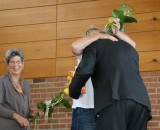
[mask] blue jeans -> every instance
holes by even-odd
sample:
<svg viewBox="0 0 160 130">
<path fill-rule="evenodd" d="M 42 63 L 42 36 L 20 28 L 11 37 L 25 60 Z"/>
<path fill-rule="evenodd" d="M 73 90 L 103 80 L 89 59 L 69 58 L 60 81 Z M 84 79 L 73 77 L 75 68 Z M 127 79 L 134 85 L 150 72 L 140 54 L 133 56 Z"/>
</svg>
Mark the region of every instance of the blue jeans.
<svg viewBox="0 0 160 130">
<path fill-rule="evenodd" d="M 72 121 L 71 130 L 96 130 L 96 126 L 94 114 L 94 110 L 93 109 L 79 108 L 75 108 L 77 109 L 73 109 Z"/>
</svg>

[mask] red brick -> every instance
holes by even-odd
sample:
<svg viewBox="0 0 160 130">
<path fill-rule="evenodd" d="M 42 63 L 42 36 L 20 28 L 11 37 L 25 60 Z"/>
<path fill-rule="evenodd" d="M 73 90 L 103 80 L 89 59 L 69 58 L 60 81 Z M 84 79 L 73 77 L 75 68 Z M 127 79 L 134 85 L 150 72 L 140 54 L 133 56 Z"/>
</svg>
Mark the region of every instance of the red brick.
<svg viewBox="0 0 160 130">
<path fill-rule="evenodd" d="M 149 77 L 150 76 L 150 72 L 140 72 L 140 75 L 143 77 Z"/>
<path fill-rule="evenodd" d="M 152 98 L 156 99 L 154 98 L 159 99 L 160 98 L 160 94 L 155 94 L 157 93 L 153 94 L 150 94 L 149 92 L 149 97 Z"/>
<path fill-rule="evenodd" d="M 150 93 L 156 93 L 156 88 L 147 88 L 147 91 Z"/>
<path fill-rule="evenodd" d="M 53 125 L 49 124 L 44 125 L 46 124 L 43 124 L 36 126 L 40 129 L 47 129 L 45 130 L 50 129 L 53 127 L 51 126 Z"/>
<path fill-rule="evenodd" d="M 66 124 L 52 124 L 52 128 L 56 130 L 59 128 L 62 128 L 60 129 L 58 130 L 62 130 L 64 128 L 66 128 Z M 66 130 L 67 129 L 65 129 L 65 130 Z"/>
<path fill-rule="evenodd" d="M 156 77 L 146 77 L 148 78 L 143 78 L 143 81 L 146 82 L 157 82 L 158 80 L 158 78 Z"/>
<path fill-rule="evenodd" d="M 150 72 L 150 76 L 160 76 L 160 71 L 152 71 L 154 72 Z"/>
<path fill-rule="evenodd" d="M 34 89 L 34 93 L 46 93 L 46 89 L 45 88 L 41 89 L 40 88 L 38 89 Z"/>
<path fill-rule="evenodd" d="M 150 83 L 150 87 L 160 87 L 160 83 Z"/>
<path fill-rule="evenodd" d="M 31 98 L 34 99 L 32 98 L 36 99 L 34 98 L 40 98 L 42 96 L 39 94 L 31 94 Z"/>
</svg>

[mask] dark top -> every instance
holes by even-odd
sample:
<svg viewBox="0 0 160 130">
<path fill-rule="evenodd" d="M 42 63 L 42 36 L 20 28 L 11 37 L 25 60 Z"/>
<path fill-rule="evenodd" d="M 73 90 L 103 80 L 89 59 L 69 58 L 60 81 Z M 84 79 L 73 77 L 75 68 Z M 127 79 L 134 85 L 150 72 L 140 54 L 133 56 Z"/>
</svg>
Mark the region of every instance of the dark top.
<svg viewBox="0 0 160 130">
<path fill-rule="evenodd" d="M 14 112 L 17 113 L 22 116 L 26 118 L 28 118 L 29 114 L 30 94 L 30 87 L 28 83 L 28 82 L 21 78 L 20 81 L 21 86 L 23 91 L 23 93 L 19 93 L 14 87 L 11 81 L 11 78 L 9 73 L 1 77 L 0 78 L 0 130 L 28 130 L 25 128 L 20 126 L 20 125 L 17 121 L 13 120 L 13 114 Z"/>
<path fill-rule="evenodd" d="M 90 76 L 92 80 L 94 88 L 95 113 L 96 114 L 105 107 L 113 103 L 114 100 L 129 99 L 133 100 L 147 107 L 150 113 L 151 109 L 149 98 L 145 86 L 141 77 L 139 73 L 139 58 L 138 54 L 134 48 L 129 44 L 121 40 L 117 41 L 119 42 L 114 42 L 110 40 L 106 39 L 102 39 L 96 41 L 90 45 L 84 50 L 82 59 L 78 67 L 77 67 L 75 75 L 70 85 L 69 92 L 71 97 L 77 99 L 80 95 L 81 89 Z M 150 114 L 149 118 L 149 120 L 151 116 Z"/>
</svg>

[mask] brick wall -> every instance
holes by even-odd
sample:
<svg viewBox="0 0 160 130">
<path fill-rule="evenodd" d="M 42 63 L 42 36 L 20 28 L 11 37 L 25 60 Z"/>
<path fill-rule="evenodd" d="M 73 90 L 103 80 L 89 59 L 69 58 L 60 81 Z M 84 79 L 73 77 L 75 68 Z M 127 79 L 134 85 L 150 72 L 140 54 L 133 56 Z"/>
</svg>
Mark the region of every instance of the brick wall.
<svg viewBox="0 0 160 130">
<path fill-rule="evenodd" d="M 43 101 L 46 99 L 50 99 L 58 95 L 58 92 L 63 90 L 65 87 L 65 83 L 67 82 L 66 77 L 54 77 L 56 78 L 37 79 L 30 79 L 28 80 L 31 85 L 31 107 L 32 109 L 36 108 L 36 103 L 42 101 Z M 147 89 L 147 90 L 149 93 L 150 98 L 152 106 L 152 113 L 153 117 L 151 121 L 149 122 L 148 126 L 148 130 L 160 130 L 160 71 L 157 71 L 153 72 L 142 72 L 141 74 Z M 45 123 L 44 119 L 38 119 L 37 122 L 37 130 L 70 130 L 71 119 L 72 117 L 72 113 L 71 109 L 67 109 L 62 106 L 59 106 L 55 108 L 54 113 L 53 112 L 51 119 L 50 117 L 48 123 Z M 32 122 L 32 129 L 34 128 L 34 124 Z M 69 97 L 70 102 L 72 101 Z"/>
</svg>

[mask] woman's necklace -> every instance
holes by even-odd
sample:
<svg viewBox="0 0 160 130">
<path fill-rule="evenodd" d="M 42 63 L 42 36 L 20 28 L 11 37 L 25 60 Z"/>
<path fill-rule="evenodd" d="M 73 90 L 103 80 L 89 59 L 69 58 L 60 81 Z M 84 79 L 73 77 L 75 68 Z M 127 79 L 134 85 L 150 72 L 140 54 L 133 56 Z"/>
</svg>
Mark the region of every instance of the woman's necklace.
<svg viewBox="0 0 160 130">
<path fill-rule="evenodd" d="M 13 84 L 16 89 L 17 89 L 21 88 L 19 87 L 20 85 L 19 80 L 17 81 L 14 80 L 12 76 L 11 75 L 11 79 Z"/>
</svg>

